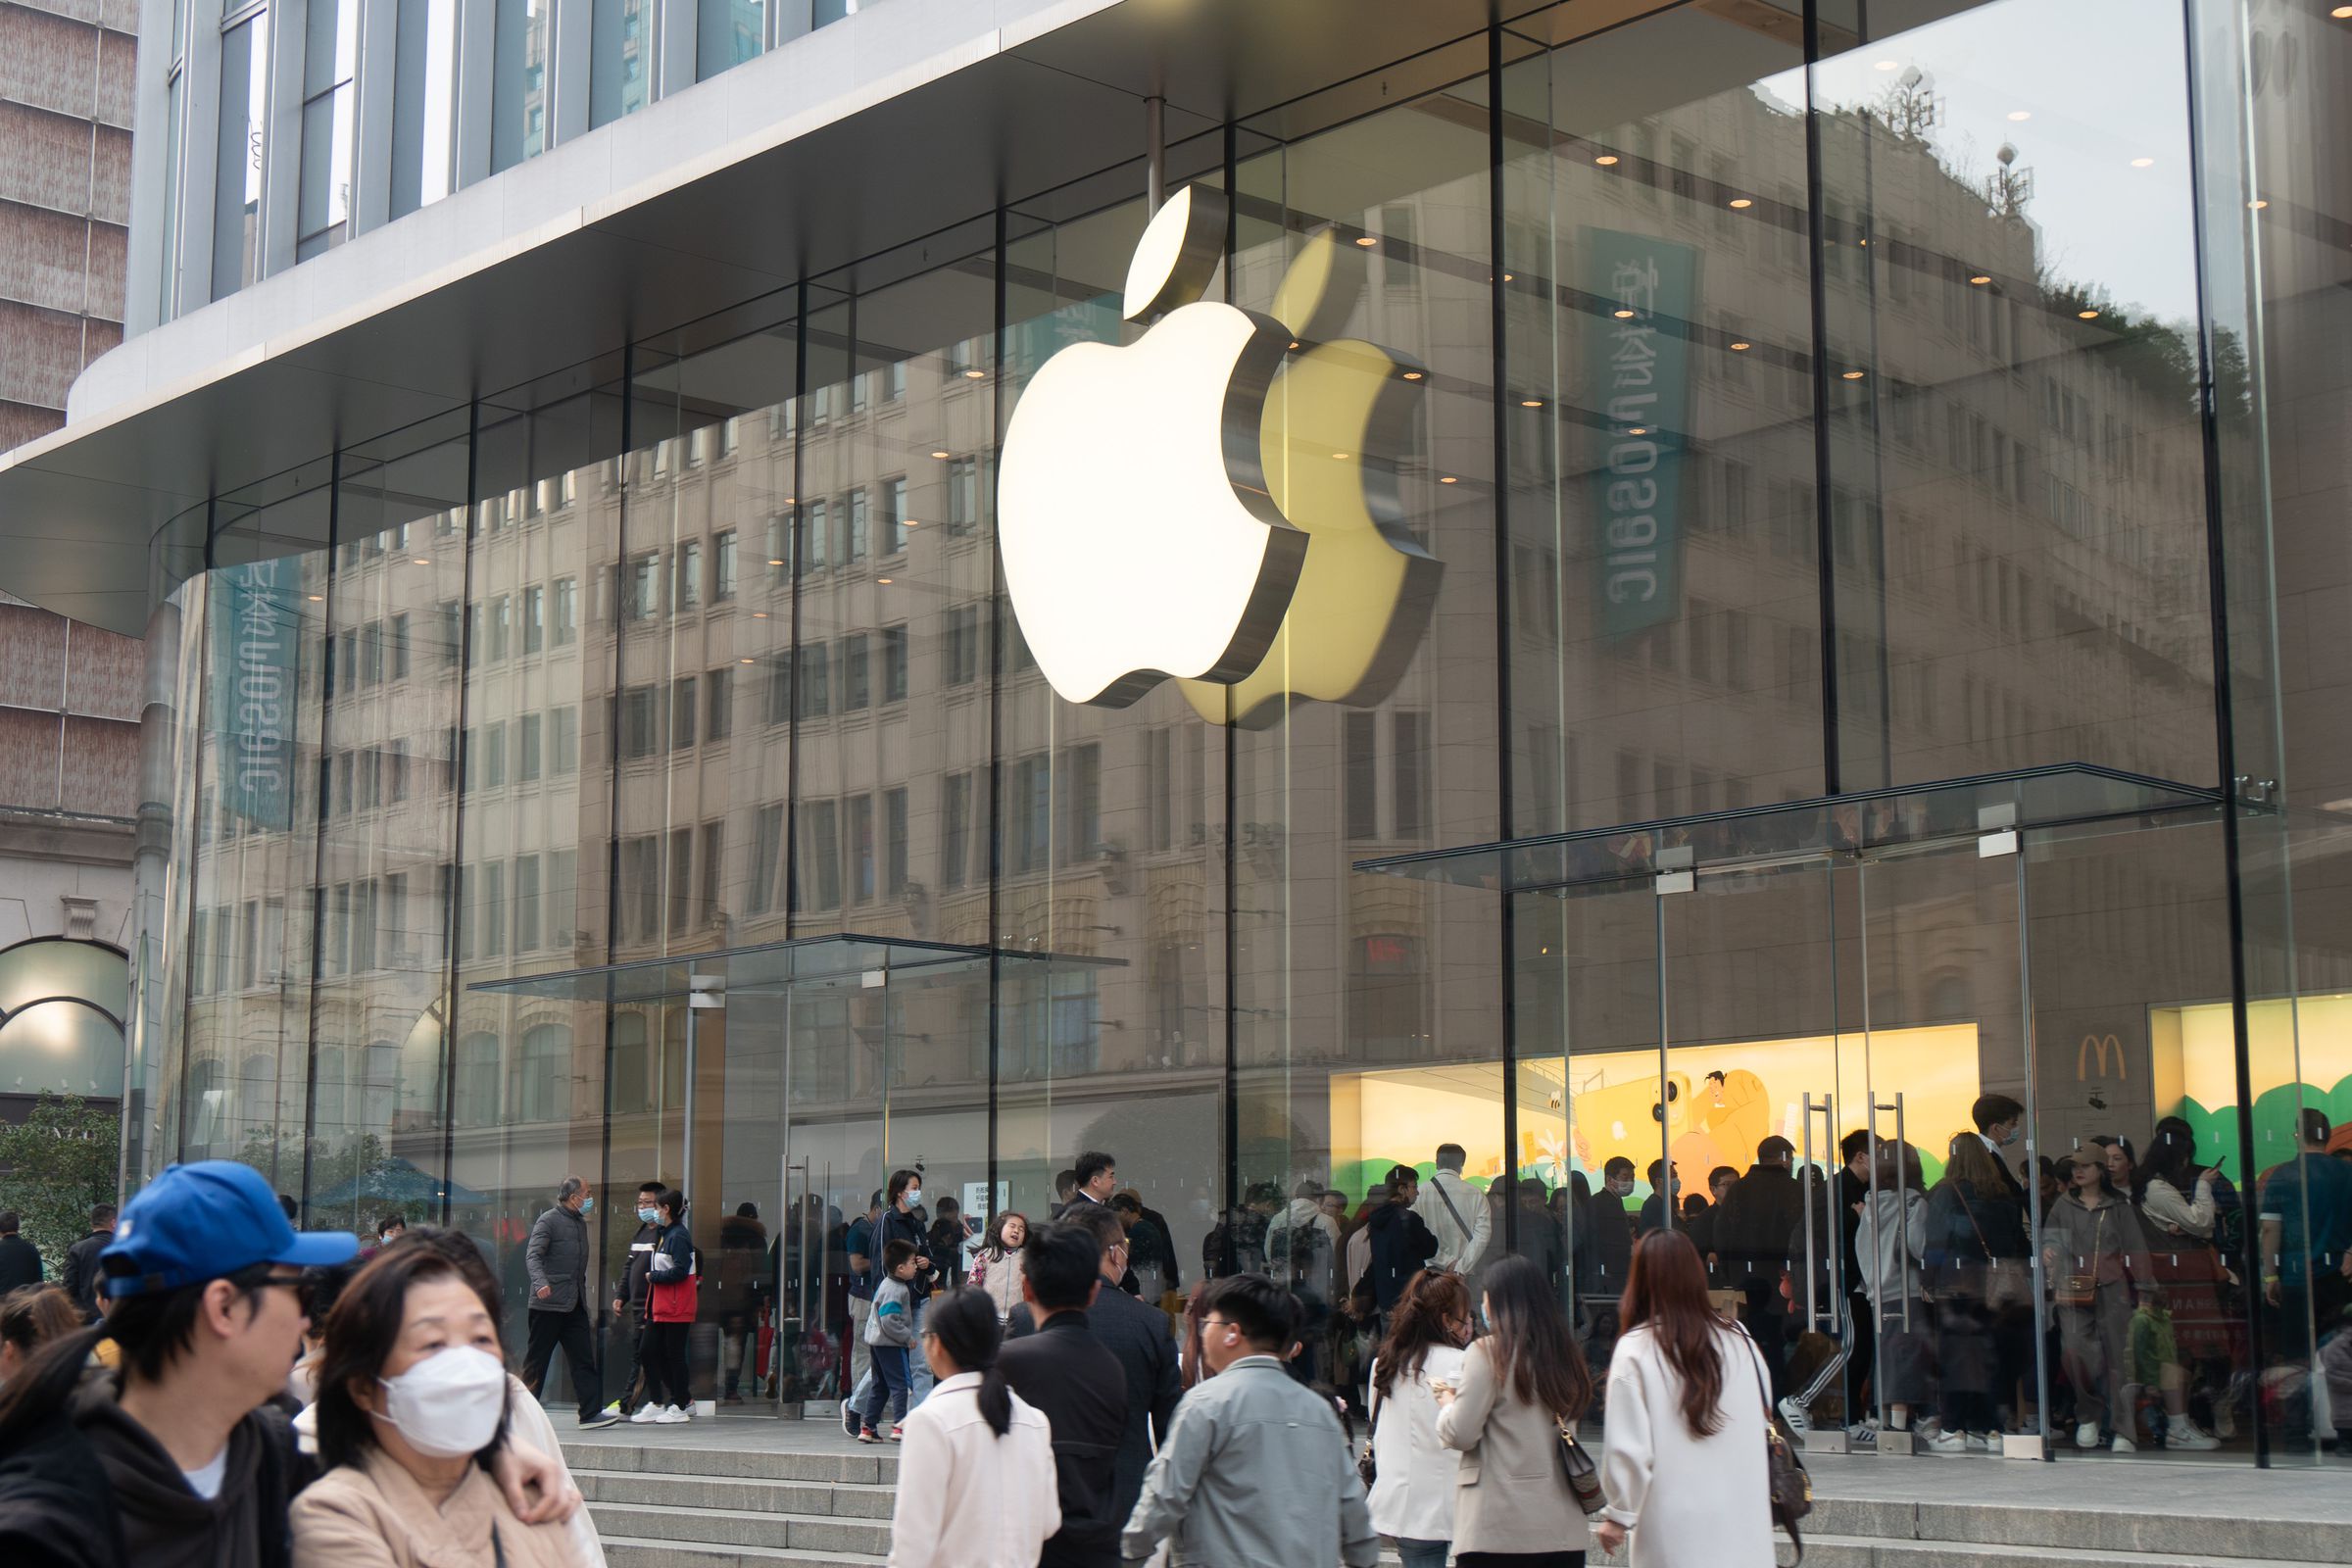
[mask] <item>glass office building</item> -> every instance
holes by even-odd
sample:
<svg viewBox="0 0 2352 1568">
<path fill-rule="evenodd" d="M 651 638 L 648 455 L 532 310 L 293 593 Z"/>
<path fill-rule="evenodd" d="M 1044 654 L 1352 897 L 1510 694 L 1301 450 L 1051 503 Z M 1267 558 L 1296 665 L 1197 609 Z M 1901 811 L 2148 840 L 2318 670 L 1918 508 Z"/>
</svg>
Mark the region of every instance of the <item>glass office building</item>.
<svg viewBox="0 0 2352 1568">
<path fill-rule="evenodd" d="M 997 506 L 1005 432 L 1040 367 L 1070 345 L 1141 341 L 1119 299 L 1148 214 L 1139 142 L 1075 177 L 932 213 L 907 236 L 772 288 L 636 294 L 618 336 L 583 322 L 574 361 L 395 427 L 365 428 L 172 516 L 154 546 L 173 827 L 142 955 L 129 1078 L 131 1180 L 186 1157 L 254 1161 L 320 1226 L 441 1218 L 492 1248 L 522 1313 L 522 1241 L 567 1172 L 601 1184 L 593 1228 L 616 1265 L 641 1178 L 683 1187 L 707 1256 L 697 1374 L 768 1415 L 837 1396 L 849 1219 L 896 1168 L 971 1213 L 1044 1214 L 1080 1150 L 1102 1150 L 1168 1230 L 1180 1282 L 1267 1262 L 1298 1200 L 1335 1188 L 1350 1216 L 1388 1172 L 1458 1144 L 1504 1250 L 1537 1257 L 1590 1328 L 1623 1284 L 1586 1235 L 1610 1163 L 1632 1162 L 1638 1211 L 1669 1160 L 1690 1196 L 1777 1136 L 1831 1172 L 1848 1134 L 1917 1150 L 1894 1182 L 1935 1185 L 1982 1096 L 2016 1100 L 2032 1213 L 2058 1200 L 2033 1164 L 2116 1139 L 2188 1182 L 2182 1153 L 2228 1177 L 2210 1236 L 2159 1234 L 2180 1342 L 2154 1381 L 2029 1328 L 1984 1389 L 2026 1454 L 2071 1452 L 2078 1419 L 2159 1441 L 2168 1391 L 2234 1462 L 2317 1463 L 2311 1368 L 2352 1292 L 2326 1166 L 2352 1112 L 2352 920 L 2341 858 L 2352 799 L 2341 441 L 2352 349 L 2352 23 L 2319 0 L 1576 4 L 1403 44 L 1351 39 L 1324 80 L 1245 115 L 1172 118 L 1165 180 L 1224 192 L 1233 217 L 1210 292 L 1288 332 L 1256 449 L 1272 498 L 1310 540 L 1279 632 L 1226 683 L 1165 680 L 1117 708 L 1058 696 L 1024 633 L 1062 607 L 1008 596 Z M 624 118 L 646 99 L 597 82 L 669 20 L 602 4 L 576 58 L 501 1 L 485 94 L 516 88 L 482 177 L 529 180 L 548 123 Z M 1078 541 L 1057 595 L 1141 608 L 1158 589 L 1151 563 Z M 761 8 L 702 6 L 704 69 L 760 52 Z M 1818 1247 L 1837 1332 L 1836 1208 L 1824 1202 L 1787 1246 L 1800 1304 Z M 1938 1336 L 1926 1305 L 1883 1327 L 1863 1399 L 1887 1403 L 1890 1348 Z M 1157 457 L 1135 450 L 1103 514 L 1150 510 Z M 350 66 L 318 54 L 319 135 L 332 147 Z M 213 295 L 269 254 L 222 221 Z M 301 246 L 336 247 L 355 205 L 325 200 Z M 2034 1281 L 2045 1327 L 2064 1258 Z"/>
</svg>

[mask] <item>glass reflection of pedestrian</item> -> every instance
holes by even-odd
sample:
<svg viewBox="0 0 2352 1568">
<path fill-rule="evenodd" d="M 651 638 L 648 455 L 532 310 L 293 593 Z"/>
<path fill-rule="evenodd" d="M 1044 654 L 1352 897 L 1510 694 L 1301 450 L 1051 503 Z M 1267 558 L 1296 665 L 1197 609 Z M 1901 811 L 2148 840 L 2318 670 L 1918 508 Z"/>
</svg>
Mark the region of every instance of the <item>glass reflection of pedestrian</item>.
<svg viewBox="0 0 2352 1568">
<path fill-rule="evenodd" d="M 2045 1212 L 2041 1244 L 2045 1275 L 2051 1280 L 2066 1367 L 2076 1393 L 2077 1446 L 2096 1447 L 2101 1435 L 2100 1406 L 2104 1402 L 2115 1453 L 2135 1452 L 2133 1412 L 2128 1386 L 2132 1319 L 2142 1282 L 2151 1282 L 2149 1247 L 2136 1211 L 2109 1183 L 2106 1161 L 2092 1150 L 2061 1157 L 2056 1166 L 2066 1191 Z"/>
</svg>

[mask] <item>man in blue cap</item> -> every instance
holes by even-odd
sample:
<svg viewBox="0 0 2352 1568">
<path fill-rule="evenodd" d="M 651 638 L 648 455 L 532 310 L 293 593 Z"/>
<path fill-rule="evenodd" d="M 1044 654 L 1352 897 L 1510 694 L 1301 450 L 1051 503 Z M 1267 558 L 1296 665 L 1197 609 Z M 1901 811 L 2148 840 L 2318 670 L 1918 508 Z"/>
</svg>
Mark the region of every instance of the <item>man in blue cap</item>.
<svg viewBox="0 0 2352 1568">
<path fill-rule="evenodd" d="M 291 1562 L 286 1504 L 314 1475 L 314 1464 L 295 1450 L 288 1413 L 276 1403 L 308 1321 L 308 1269 L 340 1264 L 357 1254 L 358 1239 L 350 1233 L 296 1233 L 261 1174 L 233 1161 L 170 1166 L 122 1209 L 113 1241 L 99 1253 L 108 1313 L 101 1328 L 71 1337 L 44 1352 L 0 1396 L 0 1563 L 83 1568 L 284 1568 Z M 120 1378 L 85 1370 L 86 1354 L 102 1333 L 121 1348 Z"/>
</svg>

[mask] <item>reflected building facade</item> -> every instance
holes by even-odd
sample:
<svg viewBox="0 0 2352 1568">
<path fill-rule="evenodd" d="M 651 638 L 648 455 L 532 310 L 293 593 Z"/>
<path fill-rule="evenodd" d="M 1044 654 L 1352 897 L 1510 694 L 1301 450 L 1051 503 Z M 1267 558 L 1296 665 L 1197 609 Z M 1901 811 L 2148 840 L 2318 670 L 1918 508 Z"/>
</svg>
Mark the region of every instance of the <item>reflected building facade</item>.
<svg viewBox="0 0 2352 1568">
<path fill-rule="evenodd" d="M 520 1246 L 561 1177 L 682 1183 L 709 1257 L 698 1373 L 722 1386 L 752 1323 L 761 1410 L 838 1396 L 848 1221 L 898 1167 L 971 1212 L 1044 1213 L 1079 1151 L 1102 1148 L 1167 1229 L 1179 1280 L 1260 1266 L 1293 1198 L 1335 1189 L 1354 1216 L 1390 1172 L 1458 1144 L 1504 1250 L 1544 1258 L 1588 1330 L 1619 1290 L 1585 1200 L 1613 1160 L 1671 1160 L 1688 1194 L 1779 1136 L 1826 1170 L 1847 1133 L 1912 1145 L 1932 1185 L 1986 1094 L 2024 1105 L 2029 1161 L 2125 1138 L 2146 1159 L 2164 1121 L 2243 1197 L 2206 1238 L 2215 1338 L 2181 1362 L 2187 1409 L 2234 1456 L 2311 1463 L 2310 1349 L 2343 1308 L 2343 1247 L 2295 1204 L 2303 1116 L 2352 1121 L 2352 937 L 2334 891 L 2343 728 L 2321 627 L 2347 496 L 2309 434 L 2341 407 L 2352 190 L 2308 154 L 2327 85 L 2352 86 L 2352 26 L 2310 7 L 1968 4 L 1855 8 L 1542 7 L 1170 146 L 1169 175 L 1226 192 L 1234 218 L 1211 292 L 1295 333 L 1260 437 L 1268 489 L 1310 537 L 1302 585 L 1261 666 L 1233 686 L 1166 680 L 1117 709 L 1066 701 L 1037 665 L 999 562 L 1003 435 L 1039 366 L 1071 343 L 1138 341 L 1118 299 L 1147 214 L 1134 162 L 926 223 L 924 235 L 775 289 L 669 306 L 657 334 L 580 342 L 579 362 L 215 497 L 166 529 L 157 554 L 174 668 L 172 846 L 130 1072 L 134 1178 L 182 1157 L 249 1159 L 325 1225 L 441 1217 L 492 1248 L 521 1307 Z M 2111 1392 L 2032 1351 L 1997 1400 L 2017 1439 L 2058 1437 Z M 705 73 L 758 52 L 760 10 L 702 7 Z M 567 44 L 516 7 L 516 44 L 563 97 Z M 635 63 L 645 12 L 617 6 L 592 59 Z M 2119 50 L 2134 69 L 2060 78 L 2022 59 Z M 1108 566 L 1067 591 L 1140 602 L 1154 582 Z M 1327 389 L 1368 372 L 1393 421 Z M 1315 1373 L 1345 1385 L 1351 1350 L 1333 1333 Z M 1301 314 L 1302 259 L 1334 279 Z"/>
</svg>

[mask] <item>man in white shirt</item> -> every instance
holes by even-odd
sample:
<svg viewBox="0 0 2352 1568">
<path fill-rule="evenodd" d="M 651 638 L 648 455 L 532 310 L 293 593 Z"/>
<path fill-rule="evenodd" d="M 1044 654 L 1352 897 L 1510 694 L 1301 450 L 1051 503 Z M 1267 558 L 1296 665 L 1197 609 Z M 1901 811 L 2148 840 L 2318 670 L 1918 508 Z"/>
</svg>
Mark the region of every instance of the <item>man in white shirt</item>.
<svg viewBox="0 0 2352 1568">
<path fill-rule="evenodd" d="M 1421 1191 L 1413 1208 L 1438 1241 L 1439 1250 L 1429 1266 L 1466 1275 L 1476 1269 L 1488 1246 L 1493 1222 L 1483 1195 L 1468 1184 L 1461 1174 L 1467 1155 L 1460 1145 L 1446 1142 L 1436 1150 L 1436 1170 Z"/>
</svg>

